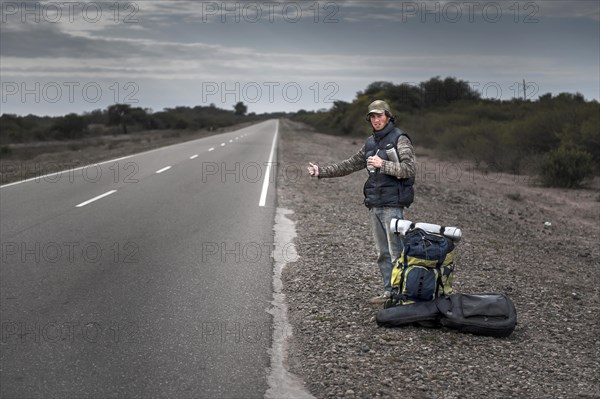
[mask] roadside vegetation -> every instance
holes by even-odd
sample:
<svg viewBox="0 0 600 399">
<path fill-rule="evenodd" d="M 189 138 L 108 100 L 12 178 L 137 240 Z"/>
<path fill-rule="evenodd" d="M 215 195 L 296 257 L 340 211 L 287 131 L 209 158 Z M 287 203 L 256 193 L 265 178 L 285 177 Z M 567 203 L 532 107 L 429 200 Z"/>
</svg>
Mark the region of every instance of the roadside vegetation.
<svg viewBox="0 0 600 399">
<path fill-rule="evenodd" d="M 600 104 L 595 101 L 586 101 L 581 94 L 562 93 L 555 96 L 547 94 L 541 96 L 535 101 L 520 99 L 505 101 L 483 99 L 466 82 L 449 77 L 444 79 L 437 77 L 416 85 L 396 85 L 389 82 L 373 82 L 350 103 L 337 100 L 330 110 L 317 112 L 299 111 L 292 119 L 307 123 L 323 132 L 348 136 L 365 136 L 369 134 L 369 125 L 364 122 L 366 106 L 375 99 L 386 99 L 398 117 L 397 125 L 410 135 L 415 145 L 431 149 L 435 155 L 444 159 L 467 160 L 479 166 L 507 173 L 536 175 L 540 183 L 547 186 L 568 187 L 577 187 L 585 183 L 586 179 L 600 175 Z"/>
<path fill-rule="evenodd" d="M 147 131 L 188 130 L 206 130 L 210 131 L 242 123 L 266 119 L 266 116 L 258 116 L 254 113 L 246 115 L 247 107 L 241 102 L 234 106 L 234 110 L 230 111 L 218 108 L 213 104 L 209 106 L 183 107 L 168 108 L 158 112 L 138 107 L 133 107 L 129 104 L 114 104 L 105 109 L 97 109 L 91 112 L 80 115 L 73 113 L 57 117 L 29 115 L 25 116 L 19 116 L 11 114 L 4 114 L 0 116 L 0 125 L 2 126 L 1 141 L 3 148 L 7 148 L 11 145 L 21 143 L 73 140 L 110 135 L 116 136 Z"/>
</svg>

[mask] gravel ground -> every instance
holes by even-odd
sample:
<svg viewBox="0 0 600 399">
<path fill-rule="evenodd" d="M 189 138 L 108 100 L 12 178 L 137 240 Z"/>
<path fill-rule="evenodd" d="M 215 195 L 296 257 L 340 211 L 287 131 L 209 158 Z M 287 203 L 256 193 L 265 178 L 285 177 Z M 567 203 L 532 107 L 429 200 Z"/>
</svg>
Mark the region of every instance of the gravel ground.
<svg viewBox="0 0 600 399">
<path fill-rule="evenodd" d="M 417 146 L 418 171 L 415 202 L 406 213 L 406 219 L 461 227 L 464 236 L 457 249 L 455 290 L 466 293 L 505 292 L 514 300 L 518 314 L 518 326 L 509 338 L 492 338 L 459 333 L 452 330 L 409 327 L 391 329 L 377 326 L 373 317 L 379 308 L 368 304 L 368 299 L 382 290 L 367 210 L 362 203 L 362 189 L 366 172 L 359 172 L 343 178 L 318 180 L 309 178 L 305 168 L 309 161 L 323 164 L 344 159 L 359 149 L 363 142 L 361 138 L 339 138 L 313 132 L 303 125 L 282 119 L 280 127 L 278 193 L 278 206 L 293 210 L 290 218 L 296 222 L 298 259 L 287 265 L 282 277 L 289 307 L 289 318 L 294 331 L 289 350 L 289 370 L 304 379 L 307 388 L 315 397 L 490 398 L 600 398 L 600 330 L 599 326 L 600 280 L 600 195 L 597 189 L 563 190 L 537 187 L 526 177 L 476 171 L 469 162 L 439 162 L 418 149 L 418 132 L 411 134 Z"/>
</svg>

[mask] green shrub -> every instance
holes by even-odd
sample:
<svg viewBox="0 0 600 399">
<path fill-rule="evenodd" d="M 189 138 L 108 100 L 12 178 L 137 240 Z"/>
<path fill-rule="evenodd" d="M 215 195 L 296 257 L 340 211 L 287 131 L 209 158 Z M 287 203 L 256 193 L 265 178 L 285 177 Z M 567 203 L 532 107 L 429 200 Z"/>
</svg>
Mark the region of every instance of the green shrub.
<svg viewBox="0 0 600 399">
<path fill-rule="evenodd" d="M 559 148 L 547 153 L 541 163 L 540 168 L 540 175 L 541 181 L 545 186 L 562 187 L 570 188 L 579 186 L 585 178 L 593 176 L 594 172 L 594 164 L 592 155 L 585 151 L 571 149 Z"/>
</svg>

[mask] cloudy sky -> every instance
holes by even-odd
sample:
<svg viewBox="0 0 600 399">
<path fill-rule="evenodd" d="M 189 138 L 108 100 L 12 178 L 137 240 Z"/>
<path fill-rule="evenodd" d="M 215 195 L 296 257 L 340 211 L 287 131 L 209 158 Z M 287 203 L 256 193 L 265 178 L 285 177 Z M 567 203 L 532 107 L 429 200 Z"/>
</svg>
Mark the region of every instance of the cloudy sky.
<svg viewBox="0 0 600 399">
<path fill-rule="evenodd" d="M 238 100 L 247 104 L 250 112 L 292 111 L 329 108 L 334 100 L 350 101 L 373 81 L 416 84 L 435 76 L 451 76 L 466 81 L 485 98 L 523 97 L 523 79 L 527 85 L 526 97 L 535 99 L 543 93 L 580 92 L 587 100 L 600 99 L 600 1 L 349 1 L 231 1 L 31 2 L 1 0 L 2 18 L 0 29 L 0 76 L 2 84 L 1 113 L 61 115 L 71 112 L 82 113 L 120 102 L 158 111 L 164 108 L 213 104 L 230 110 Z"/>
</svg>

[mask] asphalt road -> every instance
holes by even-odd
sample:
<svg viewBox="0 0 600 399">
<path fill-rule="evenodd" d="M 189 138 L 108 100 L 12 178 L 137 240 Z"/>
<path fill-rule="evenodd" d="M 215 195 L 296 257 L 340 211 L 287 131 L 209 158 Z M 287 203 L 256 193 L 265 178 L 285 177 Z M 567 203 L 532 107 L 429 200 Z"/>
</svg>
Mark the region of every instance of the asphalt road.
<svg viewBox="0 0 600 399">
<path fill-rule="evenodd" d="M 272 249 L 275 194 L 273 169 L 268 187 L 264 183 L 278 122 L 273 120 L 232 132 L 168 147 L 80 169 L 75 169 L 0 188 L 1 249 L 0 278 L 1 339 L 0 346 L 0 393 L 2 398 L 167 397 L 222 398 L 262 397 L 267 388 L 266 379 L 271 341 L 271 316 L 266 312 L 272 299 Z M 267 191 L 263 206 L 259 206 L 264 187 Z"/>
</svg>

